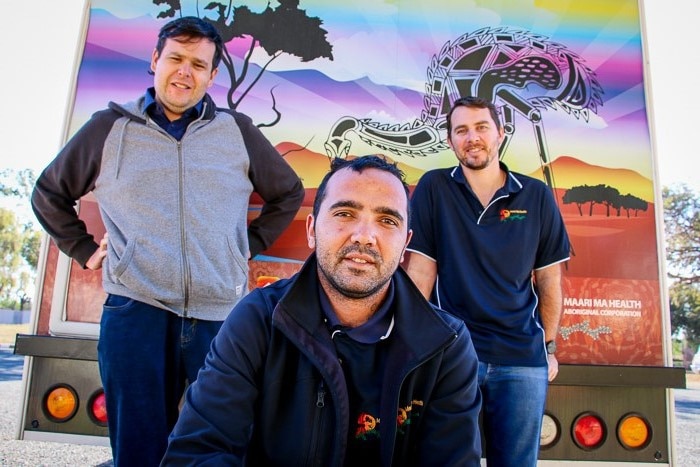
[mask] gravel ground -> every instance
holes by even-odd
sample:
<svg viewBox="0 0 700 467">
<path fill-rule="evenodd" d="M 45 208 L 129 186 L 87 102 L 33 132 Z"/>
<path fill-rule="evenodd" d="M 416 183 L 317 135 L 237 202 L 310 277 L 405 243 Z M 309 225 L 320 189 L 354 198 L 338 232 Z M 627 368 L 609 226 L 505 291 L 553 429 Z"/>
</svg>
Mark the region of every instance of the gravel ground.
<svg viewBox="0 0 700 467">
<path fill-rule="evenodd" d="M 697 467 L 700 463 L 700 375 L 688 374 L 686 379 L 687 389 L 678 389 L 674 391 L 675 401 L 676 467 Z"/>
<path fill-rule="evenodd" d="M 30 466 L 73 467 L 105 467 L 112 466 L 111 453 L 109 448 L 83 445 L 21 440 L 16 440 L 21 407 L 21 364 L 12 364 L 12 360 L 24 358 L 9 354 L 5 349 L 0 349 L 0 422 L 0 467 Z M 687 389 L 676 390 L 676 467 L 696 467 L 700 456 L 700 375 L 688 374 Z"/>
</svg>

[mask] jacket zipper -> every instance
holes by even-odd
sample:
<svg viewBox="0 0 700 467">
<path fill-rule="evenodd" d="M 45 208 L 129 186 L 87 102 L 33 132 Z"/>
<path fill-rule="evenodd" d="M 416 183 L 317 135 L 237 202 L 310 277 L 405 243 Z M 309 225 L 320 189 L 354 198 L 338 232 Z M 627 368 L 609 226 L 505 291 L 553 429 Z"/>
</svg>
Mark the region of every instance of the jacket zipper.
<svg viewBox="0 0 700 467">
<path fill-rule="evenodd" d="M 187 234 L 185 226 L 185 210 L 184 187 L 184 165 L 181 141 L 177 141 L 178 169 L 178 194 L 180 230 L 181 246 L 181 260 L 183 275 L 183 283 L 184 295 L 183 314 L 184 318 L 188 316 L 189 297 L 190 287 L 190 269 L 187 257 Z"/>
<path fill-rule="evenodd" d="M 178 164 L 178 178 L 180 219 L 181 241 L 183 277 L 184 296 L 183 313 L 183 317 L 188 317 L 189 302 L 191 285 L 191 275 L 189 263 L 187 255 L 187 235 L 185 217 L 184 173 L 184 159 L 181 140 L 177 140 Z M 198 118 L 191 122 L 188 126 L 182 138 L 187 134 L 194 124 L 203 121 L 207 108 L 207 103 L 204 101 L 202 110 Z"/>
<path fill-rule="evenodd" d="M 321 379 L 317 392 L 315 421 L 312 432 L 311 442 L 309 446 L 309 454 L 307 460 L 306 465 L 312 465 L 318 462 L 317 453 L 318 448 L 319 434 L 322 430 L 321 424 L 322 418 L 322 414 L 325 404 L 326 389 L 323 381 Z"/>
</svg>

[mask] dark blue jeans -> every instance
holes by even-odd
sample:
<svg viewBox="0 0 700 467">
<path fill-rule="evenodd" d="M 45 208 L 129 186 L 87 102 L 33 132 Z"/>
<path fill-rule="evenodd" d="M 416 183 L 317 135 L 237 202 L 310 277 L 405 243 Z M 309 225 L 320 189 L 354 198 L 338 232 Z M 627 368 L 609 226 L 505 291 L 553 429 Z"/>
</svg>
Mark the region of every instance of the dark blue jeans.
<svg viewBox="0 0 700 467">
<path fill-rule="evenodd" d="M 158 466 L 167 446 L 167 438 L 178 417 L 180 400 L 187 384 L 193 382 L 203 364 L 211 342 L 223 322 L 205 321 L 180 317 L 171 312 L 120 296 L 109 295 L 104 305 L 98 344 L 98 361 L 107 404 L 109 434 L 115 466 Z"/>
<path fill-rule="evenodd" d="M 495 365 L 479 362 L 478 371 L 478 379 L 482 395 L 482 419 L 484 435 L 482 442 L 482 451 L 486 452 L 487 466 L 492 467 L 536 467 L 538 457 L 541 427 L 548 385 L 548 367 L 526 367 Z"/>
</svg>

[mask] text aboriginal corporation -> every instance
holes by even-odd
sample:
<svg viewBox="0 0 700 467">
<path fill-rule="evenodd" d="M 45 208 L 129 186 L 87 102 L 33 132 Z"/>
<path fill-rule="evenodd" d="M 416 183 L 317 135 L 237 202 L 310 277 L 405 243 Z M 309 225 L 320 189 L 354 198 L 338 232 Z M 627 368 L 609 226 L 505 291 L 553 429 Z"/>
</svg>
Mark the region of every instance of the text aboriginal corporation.
<svg viewBox="0 0 700 467">
<path fill-rule="evenodd" d="M 642 304 L 641 300 L 609 299 L 575 298 L 568 297 L 564 299 L 564 314 L 573 315 L 611 316 L 618 317 L 641 317 Z"/>
</svg>

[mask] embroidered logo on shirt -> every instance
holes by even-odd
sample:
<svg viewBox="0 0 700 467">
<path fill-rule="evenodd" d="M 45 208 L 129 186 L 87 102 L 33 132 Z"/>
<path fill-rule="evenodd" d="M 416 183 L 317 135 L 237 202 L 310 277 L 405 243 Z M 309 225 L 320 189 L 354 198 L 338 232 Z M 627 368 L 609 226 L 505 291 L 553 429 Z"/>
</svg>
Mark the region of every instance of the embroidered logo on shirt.
<svg viewBox="0 0 700 467">
<path fill-rule="evenodd" d="M 500 221 L 503 222 L 516 221 L 520 221 L 525 219 L 527 215 L 527 210 L 510 210 L 504 209 L 500 211 Z"/>
<path fill-rule="evenodd" d="M 377 429 L 380 421 L 379 419 L 369 414 L 363 412 L 358 416 L 357 423 L 357 427 L 356 431 L 355 438 L 365 440 L 371 437 L 379 438 L 379 433 Z"/>
</svg>

